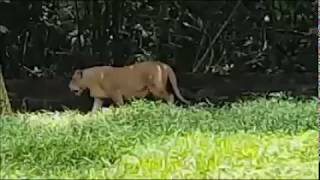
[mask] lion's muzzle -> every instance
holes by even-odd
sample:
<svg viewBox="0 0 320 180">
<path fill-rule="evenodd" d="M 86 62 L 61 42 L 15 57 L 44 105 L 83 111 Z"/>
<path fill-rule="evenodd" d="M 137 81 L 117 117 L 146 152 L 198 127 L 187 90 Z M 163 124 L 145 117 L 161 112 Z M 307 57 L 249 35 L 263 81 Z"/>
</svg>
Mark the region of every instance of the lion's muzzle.
<svg viewBox="0 0 320 180">
<path fill-rule="evenodd" d="M 78 96 L 80 96 L 82 94 L 82 90 L 72 90 L 72 94 L 73 93 Z"/>
<path fill-rule="evenodd" d="M 76 95 L 79 96 L 82 94 L 83 90 L 84 89 L 79 88 L 81 87 L 76 86 L 71 83 L 70 82 L 69 87 L 70 91 Z"/>
</svg>

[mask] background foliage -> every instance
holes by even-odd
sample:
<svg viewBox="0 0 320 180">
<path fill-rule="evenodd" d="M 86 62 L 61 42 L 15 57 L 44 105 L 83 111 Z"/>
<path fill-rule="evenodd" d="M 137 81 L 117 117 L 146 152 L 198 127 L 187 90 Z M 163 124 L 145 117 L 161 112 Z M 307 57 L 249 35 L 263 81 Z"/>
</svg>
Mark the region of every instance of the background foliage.
<svg viewBox="0 0 320 180">
<path fill-rule="evenodd" d="M 299 0 L 295 1 L 289 0 L 252 1 L 232 0 L 198 1 L 184 1 L 180 0 L 168 1 L 134 0 L 99 0 L 95 1 L 67 0 L 36 1 L 26 0 L 0 0 L 0 26 L 1 62 L 4 66 L 5 75 L 11 77 L 19 77 L 28 75 L 44 76 L 48 77 L 69 72 L 75 67 L 82 67 L 97 64 L 111 64 L 118 66 L 130 63 L 134 60 L 155 57 L 175 67 L 177 71 L 187 72 L 238 73 L 253 71 L 267 72 L 284 71 L 316 71 L 316 48 L 317 0 Z M 133 56 L 136 54 L 143 54 L 147 56 Z"/>
</svg>

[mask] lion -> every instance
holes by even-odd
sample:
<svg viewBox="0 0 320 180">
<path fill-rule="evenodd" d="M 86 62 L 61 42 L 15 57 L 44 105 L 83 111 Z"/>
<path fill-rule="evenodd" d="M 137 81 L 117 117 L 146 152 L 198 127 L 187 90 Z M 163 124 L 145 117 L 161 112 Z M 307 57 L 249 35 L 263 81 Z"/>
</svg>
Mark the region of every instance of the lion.
<svg viewBox="0 0 320 180">
<path fill-rule="evenodd" d="M 124 104 L 124 100 L 127 100 L 135 98 L 143 98 L 148 95 L 152 95 L 157 98 L 165 100 L 168 103 L 174 103 L 174 95 L 176 95 L 178 99 L 187 104 L 191 104 L 181 94 L 177 84 L 177 78 L 172 68 L 167 64 L 157 61 L 147 61 L 121 67 L 105 66 L 95 66 L 88 68 L 75 70 L 71 80 L 69 84 L 69 88 L 75 95 L 80 96 L 84 90 L 89 89 L 90 95 L 94 100 L 92 108 L 92 112 L 101 108 L 103 104 L 103 99 L 110 98 L 115 104 L 119 106 Z"/>
</svg>

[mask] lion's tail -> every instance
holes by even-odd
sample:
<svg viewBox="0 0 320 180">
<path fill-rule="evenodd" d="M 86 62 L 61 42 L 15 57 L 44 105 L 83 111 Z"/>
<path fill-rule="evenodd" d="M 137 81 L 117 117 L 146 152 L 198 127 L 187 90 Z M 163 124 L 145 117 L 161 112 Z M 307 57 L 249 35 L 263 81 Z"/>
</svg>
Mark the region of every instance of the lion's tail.
<svg viewBox="0 0 320 180">
<path fill-rule="evenodd" d="M 175 74 L 171 67 L 168 66 L 164 67 L 168 70 L 167 71 L 169 79 L 170 82 L 173 90 L 176 95 L 180 100 L 186 104 L 190 104 L 190 101 L 186 100 L 181 94 L 179 89 L 178 88 L 176 75 Z"/>
</svg>

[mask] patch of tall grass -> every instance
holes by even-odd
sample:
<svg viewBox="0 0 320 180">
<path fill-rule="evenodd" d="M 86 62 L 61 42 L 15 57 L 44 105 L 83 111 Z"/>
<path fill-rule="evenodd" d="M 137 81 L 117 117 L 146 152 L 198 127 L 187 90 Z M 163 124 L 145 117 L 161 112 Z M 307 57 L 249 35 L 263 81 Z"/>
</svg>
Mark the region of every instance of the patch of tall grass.
<svg viewBox="0 0 320 180">
<path fill-rule="evenodd" d="M 273 98 L 268 100 L 260 99 L 254 101 L 238 103 L 220 108 L 195 106 L 188 108 L 183 108 L 157 102 L 137 101 L 119 108 L 111 108 L 106 111 L 84 114 L 74 111 L 19 114 L 1 117 L 1 131 L 0 135 L 1 147 L 0 151 L 1 165 L 0 177 L 66 177 L 72 178 L 105 177 L 156 177 L 160 178 L 171 177 L 214 177 L 220 175 L 224 177 L 234 177 L 235 174 L 221 174 L 220 167 L 227 162 L 227 170 L 238 171 L 260 168 L 261 169 L 247 174 L 242 174 L 241 177 L 254 177 L 254 173 L 261 175 L 268 173 L 268 168 L 280 168 L 282 162 L 286 165 L 280 158 L 306 163 L 302 167 L 311 167 L 305 174 L 299 173 L 308 177 L 314 177 L 315 160 L 318 159 L 311 153 L 316 153 L 317 137 L 311 138 L 316 135 L 312 130 L 317 130 L 316 100 L 300 101 Z M 140 154 L 139 160 L 145 158 L 137 165 L 127 165 L 133 168 L 123 172 L 120 168 L 127 167 L 125 157 L 130 158 L 133 153 Z M 276 160 L 268 159 L 269 156 L 257 149 L 275 147 L 278 154 L 284 153 L 285 158 L 280 156 L 271 156 Z M 149 162 L 148 150 L 150 146 L 156 149 L 164 147 L 165 154 L 159 155 Z M 242 149 L 246 155 L 237 154 L 242 150 L 233 150 L 238 143 L 248 144 L 248 150 Z M 170 166 L 170 149 L 175 149 L 176 169 Z M 181 162 L 190 155 L 190 170 L 185 170 Z M 300 146 L 293 151 L 291 142 L 299 140 Z M 168 159 L 167 165 L 161 165 L 165 169 L 162 174 L 159 163 Z M 279 177 L 291 177 L 290 173 L 282 174 L 277 173 Z M 193 156 L 194 152 L 204 147 L 203 152 Z M 310 144 L 304 145 L 306 136 L 310 138 Z M 173 142 L 179 143 L 171 146 L 165 142 Z M 266 140 L 260 134 L 268 134 Z M 191 167 L 192 164 L 194 160 L 197 167 Z M 292 170 L 299 166 L 290 166 Z M 199 163 L 202 157 L 204 164 Z M 291 152 L 298 152 L 290 156 Z M 210 163 L 206 157 L 211 158 Z M 156 139 L 156 145 L 152 145 Z M 146 150 L 141 150 L 142 146 Z M 242 161 L 237 159 L 247 159 Z"/>
</svg>

